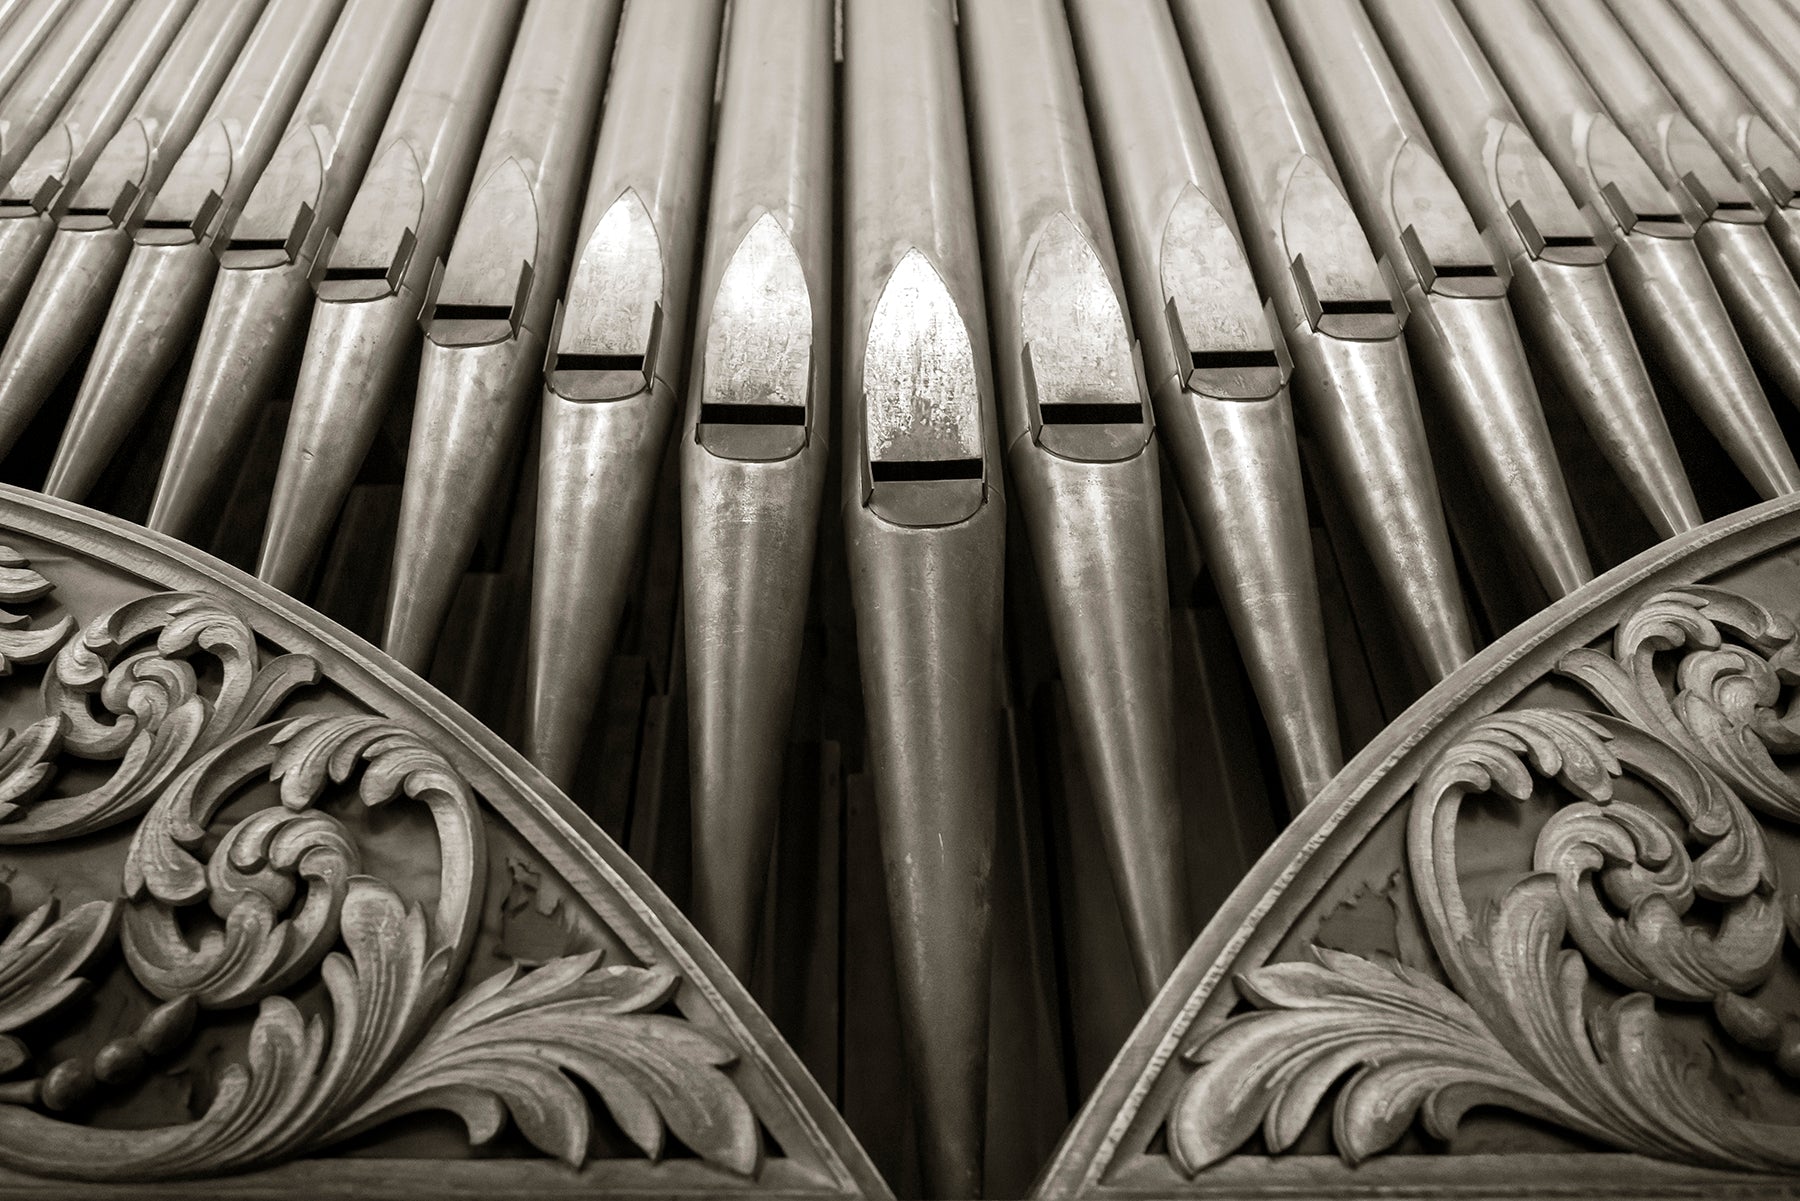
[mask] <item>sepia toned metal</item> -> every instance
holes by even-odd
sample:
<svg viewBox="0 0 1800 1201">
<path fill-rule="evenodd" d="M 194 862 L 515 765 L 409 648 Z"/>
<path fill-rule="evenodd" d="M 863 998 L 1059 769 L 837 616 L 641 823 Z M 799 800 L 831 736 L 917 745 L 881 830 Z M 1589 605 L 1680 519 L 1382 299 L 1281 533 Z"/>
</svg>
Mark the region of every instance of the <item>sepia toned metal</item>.
<svg viewBox="0 0 1800 1201">
<path fill-rule="evenodd" d="M 26 68 L 0 99 L 0 175 L 10 176 L 26 154 L 55 123 L 62 109 L 106 48 L 132 5 L 133 0 L 79 0 L 37 49 Z M 142 38 L 150 34 L 141 19 L 126 26 L 126 36 Z"/>
<path fill-rule="evenodd" d="M 1551 598 L 1567 594 L 1593 575 L 1521 337 L 1507 301 L 1511 266 L 1480 233 L 1436 155 L 1398 76 L 1357 0 L 1323 0 L 1302 5 L 1276 0 L 1275 11 L 1359 217 L 1402 289 L 1407 309 L 1406 341 L 1431 398 L 1444 407 L 1512 536 L 1523 546 L 1539 583 Z"/>
<path fill-rule="evenodd" d="M 1798 680 L 1800 329 L 1800 0 L 0 0 L 0 1194 L 25 1197 L 702 1196 L 1013 1198 L 1787 1195 L 1799 1170 Z"/>
<path fill-rule="evenodd" d="M 1502 244 L 1515 278 L 1509 294 L 1532 349 L 1542 355 L 1603 453 L 1656 531 L 1664 537 L 1699 524 L 1702 516 L 1605 263 L 1614 247 L 1589 221 L 1530 134 L 1464 26 L 1439 5 L 1408 0 L 1365 0 L 1365 8 L 1421 117 L 1441 160 L 1486 236 Z"/>
<path fill-rule="evenodd" d="M 485 128 L 508 62 L 525 0 L 442 0 L 432 11 L 446 14 L 429 25 L 400 86 L 372 161 L 339 230 L 314 255 L 312 312 L 257 567 L 258 577 L 287 592 L 303 589 L 389 406 L 404 361 L 419 343 L 419 312 L 433 269 L 446 250 L 473 173 Z"/>
<path fill-rule="evenodd" d="M 11 445 L 91 340 L 95 348 L 82 381 L 88 398 L 77 428 L 119 406 L 143 406 L 143 392 L 166 372 L 175 332 L 163 337 L 165 322 L 183 323 L 197 316 L 191 296 L 216 263 L 203 239 L 230 213 L 226 191 L 240 204 L 262 163 L 266 162 L 341 7 L 341 0 L 273 0 L 185 146 L 171 159 L 126 141 L 111 161 L 105 152 L 85 186 L 98 194 L 94 205 L 70 202 L 0 358 L 0 445 Z M 160 363 L 135 355 L 139 341 L 161 349 Z"/>
<path fill-rule="evenodd" d="M 1771 235 L 1769 216 L 1753 191 L 1704 138 L 1601 0 L 1574 0 L 1570 3 L 1538 6 L 1624 132 L 1672 194 L 1687 194 L 1702 217 L 1695 239 L 1740 335 L 1757 364 L 1776 381 L 1788 402 L 1800 404 L 1800 288 Z"/>
<path fill-rule="evenodd" d="M 1071 0 L 1068 12 L 1088 100 L 1093 133 L 1158 429 L 1199 532 L 1275 745 L 1289 804 L 1300 807 L 1342 764 L 1336 717 L 1326 671 L 1325 639 L 1307 530 L 1304 491 L 1288 395 L 1285 345 L 1251 274 L 1234 214 L 1171 19 L 1160 0 Z"/>
<path fill-rule="evenodd" d="M 1790 140 L 1795 130 L 1778 131 L 1758 109 L 1690 25 L 1664 0 L 1619 6 L 1607 0 L 1610 11 L 1696 125 L 1735 172 L 1767 216 L 1770 230 L 1791 269 L 1800 268 L 1800 146 Z"/>
<path fill-rule="evenodd" d="M 1570 189 L 1613 239 L 1615 248 L 1608 260 L 1641 339 L 1762 497 L 1770 497 L 1800 488 L 1800 469 L 1783 437 L 1724 303 L 1710 278 L 1695 234 L 1703 219 L 1689 193 L 1666 188 L 1614 121 L 1531 0 L 1503 0 L 1466 6 L 1457 4 L 1497 75 L 1504 81 L 1538 143 Z"/>
<path fill-rule="evenodd" d="M 255 391 L 254 362 L 240 347 L 263 347 L 270 329 L 263 304 L 293 306 L 300 274 L 244 276 L 244 269 L 280 255 L 303 254 L 307 242 L 322 233 L 351 177 L 360 174 L 382 111 L 390 101 L 422 15 L 418 3 L 348 0 L 296 98 L 287 89 L 267 95 L 226 159 L 208 162 L 191 151 L 171 174 L 140 232 L 44 487 L 51 494 L 80 500 L 89 493 L 189 341 L 200 331 L 189 382 L 193 399 L 183 403 L 172 445 L 183 457 L 203 458 L 200 447 L 188 448 L 204 412 L 229 404 L 208 405 L 221 355 L 235 364 L 234 381 Z M 204 319 L 217 287 L 221 309 L 210 325 Z M 224 130 L 238 118 L 222 114 Z"/>
<path fill-rule="evenodd" d="M 430 658 L 460 575 L 476 542 L 477 527 L 515 445 L 551 332 L 551 322 L 567 271 L 582 173 L 593 134 L 619 7 L 610 1 L 530 0 L 448 258 L 440 259 L 420 316 L 425 334 L 383 644 L 398 660 L 423 668 Z"/>
<path fill-rule="evenodd" d="M 81 0 L 14 0 L 6 11 L 7 23 L 0 27 L 0 96 L 5 96 L 32 64 L 40 49 L 79 5 Z"/>
<path fill-rule="evenodd" d="M 122 123 L 131 106 L 194 7 L 195 0 L 156 0 L 127 7 L 93 59 L 63 53 L 52 43 L 38 61 L 58 68 L 60 77 L 39 100 L 55 100 L 65 80 L 74 80 L 58 108 L 38 109 L 15 119 L 11 94 L 0 108 L 0 175 L 7 179 L 0 191 L 0 206 L 26 207 L 44 180 L 65 178 L 84 153 L 96 152 Z"/>
<path fill-rule="evenodd" d="M 1019 510 L 1023 516 L 1084 762 L 1095 794 L 1128 942 L 1144 997 L 1153 996 L 1191 936 L 1181 869 L 1181 819 L 1176 796 L 1172 673 L 1157 440 L 1135 339 L 1122 299 L 1097 165 L 1079 100 L 1074 53 L 1066 20 L 1056 0 L 1021 0 L 963 10 L 960 25 L 984 251 L 1001 431 Z"/>
<path fill-rule="evenodd" d="M 194 132 L 263 10 L 263 0 L 200 0 L 113 133 L 87 141 L 81 152 L 34 180 L 29 177 L 36 158 L 35 149 L 0 196 L 0 336 L 11 332 L 59 227 L 103 229 L 112 222 L 91 222 L 160 180 Z M 64 244 L 79 240 L 71 233 Z"/>
<path fill-rule="evenodd" d="M 692 275 L 698 255 L 708 137 L 724 5 L 691 0 L 685 5 L 631 7 L 621 21 L 614 66 L 568 280 L 545 366 L 528 662 L 527 753 L 553 780 L 570 781 L 592 715 L 645 533 L 655 485 L 679 407 L 677 395 L 684 373 Z"/>
<path fill-rule="evenodd" d="M 683 597 L 688 676 L 693 887 L 690 915 L 726 963 L 743 976 L 750 972 L 779 816 L 783 768 L 800 662 L 838 393 L 832 368 L 834 207 L 832 131 L 835 5 L 828 0 L 735 0 L 726 46 L 703 260 L 696 281 L 696 312 L 680 435 Z"/>
<path fill-rule="evenodd" d="M 968 1195 L 981 1189 L 991 961 L 990 881 L 998 800 L 1001 608 L 1005 527 L 1002 468 L 953 13 L 947 0 L 893 6 L 884 0 L 850 0 L 844 5 L 845 159 L 842 504 L 868 733 L 867 753 L 879 816 L 901 1015 L 927 1189 L 938 1195 Z"/>
<path fill-rule="evenodd" d="M 172 42 L 189 26 L 216 21 L 217 3 L 208 8 L 197 0 L 163 0 L 133 6 L 49 128 L 10 164 L 0 164 L 0 250 L 0 334 L 10 327 L 50 235 L 51 223 L 38 211 L 57 191 L 78 183 L 125 121 L 148 81 L 173 50 Z"/>
<path fill-rule="evenodd" d="M 1248 251 L 1260 282 L 1271 294 L 1294 360 L 1302 433 L 1317 439 L 1350 505 L 1352 515 L 1417 661 L 1433 679 L 1446 674 L 1474 650 L 1402 334 L 1405 302 L 1381 269 L 1341 190 L 1336 170 L 1273 18 L 1260 0 L 1184 0 L 1173 7 L 1229 183 L 1248 236 Z"/>
<path fill-rule="evenodd" d="M 207 499 L 241 456 L 260 407 L 268 403 L 293 330 L 304 323 L 311 298 L 310 277 L 323 246 L 338 230 L 366 170 L 400 81 L 415 53 L 430 53 L 458 22 L 454 7 L 429 8 L 438 19 L 434 39 L 420 36 L 429 5 L 421 0 L 401 0 L 378 7 L 346 7 L 283 138 L 227 234 L 213 239 L 220 266 L 199 331 L 180 406 L 146 524 L 167 533 L 189 532 Z"/>
</svg>

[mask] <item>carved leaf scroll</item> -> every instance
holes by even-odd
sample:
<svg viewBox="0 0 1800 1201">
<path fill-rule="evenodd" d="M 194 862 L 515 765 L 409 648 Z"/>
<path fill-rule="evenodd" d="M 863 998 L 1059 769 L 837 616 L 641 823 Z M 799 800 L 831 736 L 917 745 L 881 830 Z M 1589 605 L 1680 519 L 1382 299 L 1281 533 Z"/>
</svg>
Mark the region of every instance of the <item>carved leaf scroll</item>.
<svg viewBox="0 0 1800 1201">
<path fill-rule="evenodd" d="M 661 1157 L 667 1128 L 701 1156 L 747 1176 L 755 1173 L 760 1153 L 759 1133 L 749 1106 L 719 1073 L 734 1058 L 721 1044 L 680 1019 L 655 1013 L 680 983 L 671 971 L 627 966 L 599 966 L 599 952 L 557 959 L 521 978 L 517 966 L 487 979 L 447 1010 L 403 1068 L 345 1121 L 339 1132 L 354 1131 L 417 1108 L 448 1108 L 464 1119 L 474 1143 L 488 1142 L 503 1125 L 503 1106 L 534 1146 L 576 1165 L 585 1157 L 592 1129 L 587 1106 L 563 1072 L 579 1075 L 598 1093 L 625 1134 L 650 1158 Z"/>
<path fill-rule="evenodd" d="M 282 703 L 321 674 L 308 655 L 266 655 L 247 620 L 204 595 L 169 593 L 134 599 L 96 618 L 72 641 L 67 619 L 44 631 L 0 631 L 0 665 L 54 657 L 43 682 L 44 719 L 0 740 L 0 843 L 58 841 L 136 818 L 117 899 L 87 902 L 59 920 L 48 903 L 18 922 L 0 944 L 0 1075 L 16 1074 L 36 1062 L 24 1026 L 65 1004 L 85 987 L 85 972 L 117 945 L 135 979 L 162 1002 L 132 1035 L 112 1040 L 89 1062 L 65 1059 L 41 1078 L 0 1082 L 0 1165 L 39 1176 L 136 1182 L 235 1173 L 318 1150 L 405 1113 L 436 1107 L 459 1114 L 476 1142 L 492 1138 L 509 1118 L 537 1148 L 577 1165 L 592 1152 L 592 1114 L 573 1077 L 593 1088 L 624 1133 L 650 1158 L 662 1155 L 669 1132 L 703 1159 L 748 1177 L 760 1170 L 761 1127 L 729 1073 L 734 1053 L 668 1004 L 682 981 L 665 966 L 601 965 L 597 953 L 560 957 L 525 975 L 505 970 L 452 1001 L 480 918 L 486 843 L 475 794 L 446 759 L 413 731 L 373 714 L 341 713 L 270 720 Z M 243 1060 L 223 1068 L 206 1109 L 196 1120 L 152 1129 L 103 1129 L 74 1119 L 98 1077 L 125 1088 L 188 1037 L 208 1010 L 257 1007 Z M 368 870 L 356 836 L 333 809 L 347 788 L 362 806 L 421 805 L 435 825 L 436 895 L 417 904 Z M 0 548 L 0 603 L 41 597 L 50 584 Z M 101 785 L 69 796 L 54 794 L 68 755 L 115 764 Z M 308 1016 L 287 993 L 315 977 L 324 984 L 324 1010 Z M 260 786 L 261 808 L 233 804 Z"/>
<path fill-rule="evenodd" d="M 1726 1037 L 1786 1064 L 1777 1020 L 1749 995 L 1771 978 L 1800 907 L 1781 887 L 1757 811 L 1792 819 L 1800 794 L 1772 757 L 1800 745 L 1791 715 L 1780 708 L 1796 678 L 1796 628 L 1791 621 L 1721 589 L 1688 587 L 1652 597 L 1619 624 L 1613 657 L 1585 649 L 1566 656 L 1559 669 L 1586 686 L 1617 716 L 1538 708 L 1498 713 L 1477 723 L 1428 767 L 1412 791 L 1407 853 L 1414 891 L 1448 984 L 1406 968 L 1314 947 L 1312 961 L 1269 964 L 1240 975 L 1239 988 L 1254 1008 L 1204 1035 L 1185 1055 L 1199 1069 L 1183 1082 L 1169 1119 L 1170 1154 L 1191 1175 L 1235 1151 L 1260 1127 L 1271 1152 L 1291 1147 L 1327 1095 L 1336 1090 L 1333 1130 L 1338 1152 L 1352 1163 L 1390 1148 L 1415 1120 L 1445 1138 L 1472 1105 L 1498 1105 L 1554 1123 L 1625 1151 L 1721 1168 L 1770 1172 L 1800 1171 L 1800 1127 L 1756 1121 L 1739 1111 L 1673 1036 L 1663 1004 L 1709 1006 Z M 1457 812 L 1465 795 L 1531 798 L 1549 781 L 1572 796 L 1538 832 L 1531 869 L 1480 917 L 1467 911 L 1457 867 Z M 1650 790 L 1668 810 L 1643 807 L 1618 789 L 1623 779 Z M 1656 655 L 1682 652 L 1671 673 L 1659 669 Z M 1624 990 L 1621 996 L 1595 990 L 1597 975 Z"/>
</svg>

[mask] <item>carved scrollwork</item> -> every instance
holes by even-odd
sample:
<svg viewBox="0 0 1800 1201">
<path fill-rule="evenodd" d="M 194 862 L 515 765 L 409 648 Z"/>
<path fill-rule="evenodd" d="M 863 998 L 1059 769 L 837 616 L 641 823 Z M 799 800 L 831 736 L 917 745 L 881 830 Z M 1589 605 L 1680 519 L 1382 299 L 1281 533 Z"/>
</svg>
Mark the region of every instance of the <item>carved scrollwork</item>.
<svg viewBox="0 0 1800 1201">
<path fill-rule="evenodd" d="M 1241 974 L 1238 988 L 1253 1007 L 1203 1036 L 1185 1055 L 1199 1069 L 1184 1081 L 1168 1120 L 1171 1155 L 1191 1175 L 1234 1151 L 1260 1127 L 1271 1151 L 1289 1149 L 1335 1087 L 1334 1136 L 1340 1155 L 1353 1162 L 1390 1148 L 1415 1121 L 1446 1139 L 1472 1105 L 1500 1105 L 1626 1151 L 1725 1169 L 1800 1171 L 1800 1127 L 1753 1120 L 1684 1055 L 1658 1002 L 1712 1012 L 1726 1036 L 1785 1070 L 1800 1063 L 1792 1030 L 1753 997 L 1776 970 L 1789 929 L 1800 932 L 1800 903 L 1783 889 L 1757 813 L 1794 819 L 1800 794 L 1772 757 L 1793 748 L 1798 730 L 1780 707 L 1795 676 L 1796 626 L 1752 602 L 1715 588 L 1687 587 L 1656 595 L 1619 623 L 1613 657 L 1585 649 L 1565 656 L 1558 669 L 1585 685 L 1612 714 L 1530 707 L 1481 719 L 1425 769 L 1412 791 L 1407 847 L 1412 886 L 1446 982 L 1411 968 L 1315 947 L 1310 961 L 1274 963 Z M 1529 872 L 1480 915 L 1469 913 L 1457 860 L 1459 807 L 1472 794 L 1531 800 L 1549 782 L 1570 797 L 1538 831 Z M 1657 655 L 1679 652 L 1671 673 L 1658 668 Z"/>
<path fill-rule="evenodd" d="M 144 1182 L 260 1169 L 331 1145 L 404 1114 L 434 1107 L 458 1114 L 474 1141 L 489 1140 L 510 1121 L 539 1150 L 577 1165 L 591 1152 L 591 1105 L 570 1078 L 584 1080 L 643 1154 L 659 1158 L 670 1133 L 703 1159 L 748 1177 L 759 1171 L 762 1132 L 729 1072 L 734 1052 L 668 1004 L 683 982 L 669 967 L 602 963 L 599 951 L 560 957 L 527 974 L 504 970 L 454 999 L 480 921 L 486 840 L 476 794 L 445 757 L 410 729 L 364 712 L 277 716 L 281 703 L 320 675 L 307 655 L 266 655 L 247 621 L 204 595 L 166 593 L 128 602 L 97 618 L 73 641 L 66 621 L 34 644 L 0 641 L 0 656 L 50 658 L 41 696 L 47 716 L 0 746 L 0 842 L 54 842 L 135 818 L 116 900 L 89 901 L 58 921 L 51 902 L 19 921 L 0 945 L 0 1076 L 17 1076 L 42 1060 L 20 1029 L 76 997 L 90 968 L 117 947 L 131 976 L 159 1003 L 132 1034 L 111 1040 L 91 1060 L 67 1058 L 39 1076 L 0 1083 L 0 1165 L 43 1177 Z M 257 1007 L 243 1059 L 218 1073 L 210 1102 L 195 1120 L 151 1129 L 104 1129 L 75 1119 L 98 1085 L 130 1088 L 218 1010 Z M 415 900 L 372 870 L 345 807 L 422 806 L 436 835 L 418 844 L 418 859 L 438 863 L 436 887 Z M 116 764 L 102 785 L 70 796 L 53 794 L 65 753 Z M 29 593 L 23 565 L 0 555 L 0 600 Z M 324 1011 L 309 1015 L 290 993 L 315 978 L 323 984 Z"/>
<path fill-rule="evenodd" d="M 317 664 L 304 655 L 283 655 L 264 662 L 249 624 L 214 600 L 197 595 L 163 593 L 128 602 L 94 619 L 78 637 L 59 648 L 42 684 L 45 717 L 7 745 L 19 749 L 0 762 L 0 794 L 10 805 L 0 816 L 0 845 L 41 842 L 89 833 L 140 814 L 192 758 L 262 720 L 296 689 L 317 680 Z M 62 754 L 118 763 L 112 774 L 99 786 L 71 797 L 41 797 L 53 778 L 52 761 Z M 212 695 L 203 695 L 192 657 L 205 653 L 218 662 L 222 679 Z"/>
<path fill-rule="evenodd" d="M 1742 799 L 1770 816 L 1789 821 L 1800 820 L 1800 785 L 1779 768 L 1774 755 L 1800 753 L 1800 715 L 1794 712 L 1791 687 L 1800 681 L 1800 629 L 1794 621 L 1742 596 L 1712 586 L 1690 585 L 1663 592 L 1636 609 L 1617 627 L 1612 655 L 1583 647 L 1564 656 L 1557 670 L 1584 685 L 1613 713 L 1683 749 L 1720 773 Z M 1658 655 L 1681 652 L 1671 689 L 1657 673 Z"/>
</svg>

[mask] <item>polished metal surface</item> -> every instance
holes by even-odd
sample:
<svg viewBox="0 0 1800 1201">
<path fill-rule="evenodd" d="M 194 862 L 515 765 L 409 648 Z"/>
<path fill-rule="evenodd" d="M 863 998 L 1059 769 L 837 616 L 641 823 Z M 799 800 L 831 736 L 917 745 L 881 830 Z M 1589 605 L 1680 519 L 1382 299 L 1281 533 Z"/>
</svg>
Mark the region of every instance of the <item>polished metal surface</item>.
<svg viewBox="0 0 1800 1201">
<path fill-rule="evenodd" d="M 693 918 L 732 969 L 747 974 L 751 965 L 778 823 L 785 751 L 795 696 L 838 396 L 833 371 L 833 58 L 836 5 L 828 0 L 736 0 L 722 62 L 724 75 L 683 418 L 679 433 L 684 607 L 690 698 Z"/>
<path fill-rule="evenodd" d="M 646 867 L 726 964 L 764 1004 L 903 1196 L 1018 1195 L 1183 956 L 1250 864 L 1426 691 L 1485 645 L 1578 608 L 1593 579 L 1666 539 L 1800 486 L 1800 42 L 1796 0 L 0 0 L 0 479 L 94 506 L 204 548 L 341 620 L 518 746 L 533 788 L 562 791 Z M 532 964 L 595 952 L 597 980 L 637 960 L 515 856 L 488 864 L 496 904 L 482 915 Z M 1407 909 L 1404 896 L 1371 886 L 1306 916 L 1324 938 Z M 713 1170 L 636 1128 L 629 1104 L 617 1130 L 699 1192 Z M 208 714 L 234 703 L 238 679 L 205 669 L 170 685 Z M 144 679 L 94 683 L 144 722 L 165 720 Z M 766 1065 L 748 1058 L 705 1068 L 754 1090 Z"/>
<path fill-rule="evenodd" d="M 1425 672 L 1444 676 L 1473 652 L 1473 644 L 1403 340 L 1404 301 L 1391 286 L 1345 199 L 1326 143 L 1276 25 L 1262 0 L 1179 0 L 1174 10 L 1247 239 L 1247 249 L 1260 281 L 1270 292 L 1294 361 L 1301 431 L 1320 443 L 1410 644 Z"/>
<path fill-rule="evenodd" d="M 428 665 L 461 573 L 474 547 L 481 515 L 494 500 L 542 365 L 574 235 L 581 183 L 594 133 L 619 6 L 610 0 L 535 0 L 525 14 L 456 232 L 430 286 L 421 315 L 425 333 L 411 433 L 410 462 L 396 539 L 383 645 L 395 657 L 420 669 Z"/>
<path fill-rule="evenodd" d="M 544 375 L 528 673 L 527 753 L 554 781 L 570 782 L 592 714 L 647 525 L 655 485 L 679 408 L 676 393 L 685 372 L 692 275 L 699 253 L 707 146 L 724 4 L 693 0 L 681 5 L 631 5 L 620 25 L 613 70 L 570 271 Z"/>
<path fill-rule="evenodd" d="M 1144 997 L 1152 997 L 1192 937 L 1180 862 L 1181 841 L 1175 779 L 1173 690 L 1158 453 L 1153 418 L 1122 297 L 1097 163 L 1087 131 L 1068 23 L 1056 0 L 965 7 L 960 24 L 979 198 L 1001 432 L 1017 508 L 1023 516 L 1082 754 L 1096 799 L 1125 927 Z"/>
<path fill-rule="evenodd" d="M 1614 246 L 1592 226 L 1534 140 L 1465 26 L 1451 9 L 1432 0 L 1365 0 L 1365 8 L 1424 122 L 1440 158 L 1487 237 L 1500 243 L 1516 278 L 1509 293 L 1532 347 L 1544 358 L 1610 463 L 1656 530 L 1665 536 L 1701 523 L 1700 511 L 1605 263 Z"/>
<path fill-rule="evenodd" d="M 1551 598 L 1566 594 L 1593 576 L 1523 344 L 1506 299 L 1511 267 L 1482 236 L 1440 163 L 1398 76 L 1356 0 L 1279 1 L 1276 11 L 1358 215 L 1404 292 L 1407 343 L 1432 400 L 1443 406 L 1513 537 L 1522 545 L 1538 580 Z"/>
<path fill-rule="evenodd" d="M 420 36 L 430 0 L 395 0 L 346 8 L 279 145 L 228 232 L 214 236 L 220 267 L 194 349 L 194 356 L 146 524 L 174 535 L 190 530 L 208 498 L 242 453 L 259 409 L 268 403 L 291 336 L 303 319 L 311 298 L 310 278 L 322 248 L 337 233 L 368 164 L 403 74 L 415 53 L 435 56 L 442 42 L 460 36 L 466 23 L 449 4 L 432 10 L 438 21 L 428 35 Z"/>
<path fill-rule="evenodd" d="M 998 792 L 1004 508 L 1001 458 L 956 34 L 949 0 L 893 5 L 884 0 L 850 0 L 844 5 L 845 159 L 842 506 L 873 774 L 892 917 L 901 1009 L 928 1189 L 946 1196 L 980 1191 L 989 1004 L 991 876 Z"/>
<path fill-rule="evenodd" d="M 1538 142 L 1572 192 L 1604 228 L 1616 247 L 1608 260 L 1639 335 L 1759 493 L 1767 498 L 1800 488 L 1800 468 L 1787 446 L 1723 301 L 1709 276 L 1695 235 L 1703 217 L 1688 193 L 1666 187 L 1621 131 L 1532 0 L 1457 1 L 1457 5 Z"/>
<path fill-rule="evenodd" d="M 426 286 L 445 251 L 470 183 L 525 0 L 468 0 L 433 10 L 449 14 L 429 27 L 394 101 L 370 167 L 336 235 L 315 257 L 314 303 L 257 567 L 258 576 L 290 592 L 303 588 L 390 405 L 403 363 L 420 340 L 418 317 Z"/>
<path fill-rule="evenodd" d="M 1290 804 L 1298 809 L 1342 764 L 1329 678 L 1304 666 L 1327 659 L 1290 401 L 1285 345 L 1252 276 L 1226 188 L 1171 20 L 1161 0 L 1073 0 L 1068 9 L 1089 102 L 1089 111 L 1159 432 L 1198 527 L 1276 748 Z"/>
</svg>

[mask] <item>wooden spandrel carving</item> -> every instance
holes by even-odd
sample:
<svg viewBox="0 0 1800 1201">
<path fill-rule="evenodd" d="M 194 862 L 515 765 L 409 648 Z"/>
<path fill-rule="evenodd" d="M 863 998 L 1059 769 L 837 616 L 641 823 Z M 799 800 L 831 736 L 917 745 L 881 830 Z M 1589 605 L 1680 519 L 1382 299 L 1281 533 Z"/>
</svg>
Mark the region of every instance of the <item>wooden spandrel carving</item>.
<svg viewBox="0 0 1800 1201">
<path fill-rule="evenodd" d="M 1040 1196 L 1385 1195 L 1426 1192 L 1532 1195 L 1571 1189 L 1590 1195 L 1790 1192 L 1800 1171 L 1800 500 L 1768 503 L 1661 545 L 1520 627 L 1433 691 L 1370 745 L 1291 827 L 1200 937 L 1070 1132 L 1040 1183 Z"/>
<path fill-rule="evenodd" d="M 840 1196 L 887 1193 L 840 1120 L 748 997 L 645 877 L 516 754 L 390 662 L 290 601 L 178 544 L 38 496 L 4 489 L 0 491 L 0 1093 L 0 1190 L 92 1196 L 100 1183 L 134 1196 L 161 1185 L 172 1195 L 256 1188 L 440 1196 L 450 1192 L 662 1196 L 683 1192 Z"/>
</svg>

